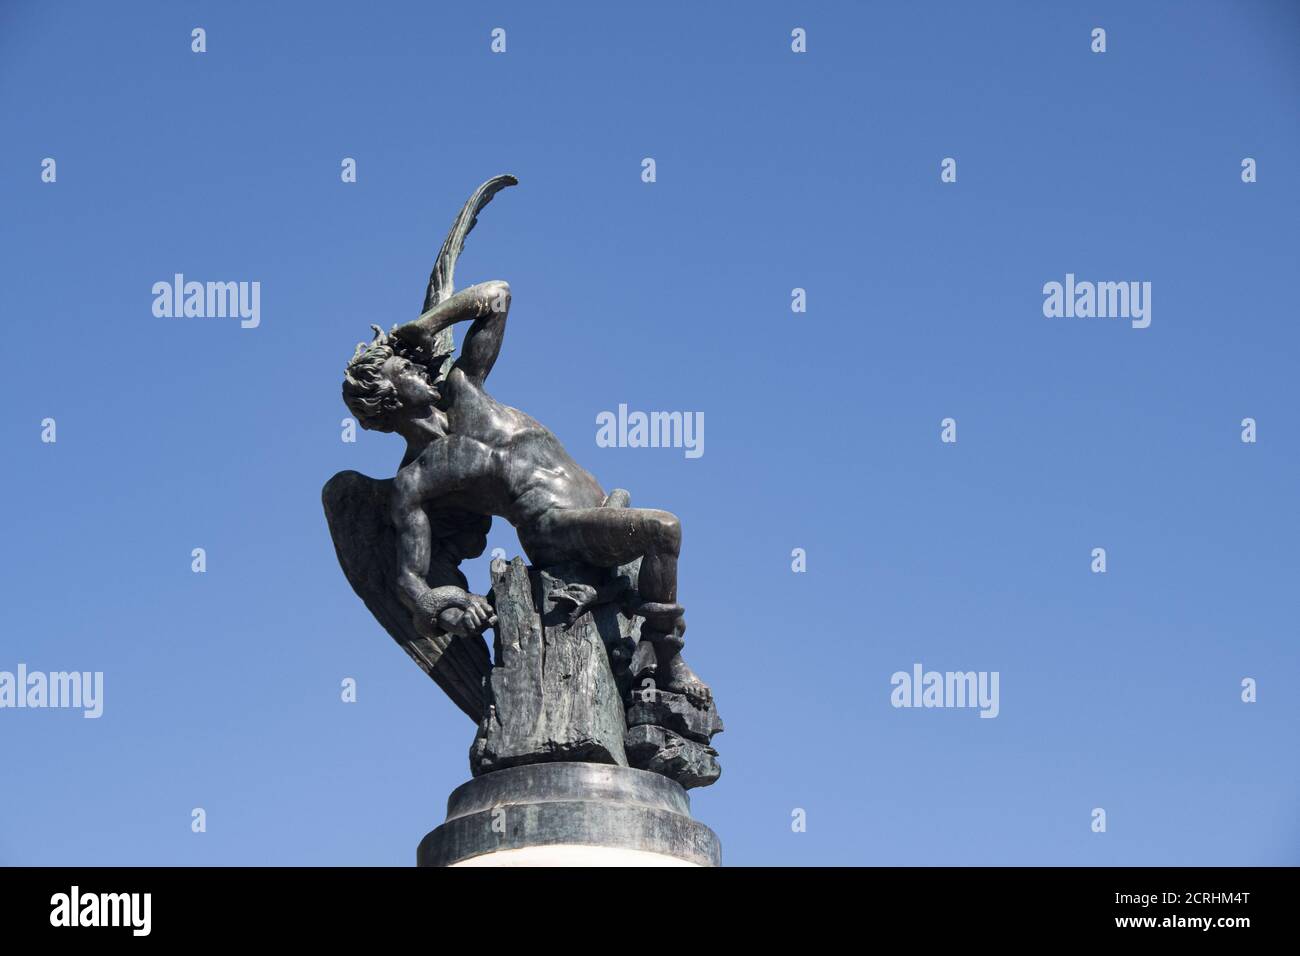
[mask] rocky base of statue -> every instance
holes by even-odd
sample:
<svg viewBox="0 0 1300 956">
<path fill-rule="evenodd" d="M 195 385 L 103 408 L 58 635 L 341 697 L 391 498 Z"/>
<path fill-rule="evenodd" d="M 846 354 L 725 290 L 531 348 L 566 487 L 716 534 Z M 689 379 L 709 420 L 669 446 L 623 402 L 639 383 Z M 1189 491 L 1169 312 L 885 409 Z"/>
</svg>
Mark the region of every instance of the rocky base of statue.
<svg viewBox="0 0 1300 956">
<path fill-rule="evenodd" d="M 449 798 L 446 821 L 426 836 L 416 852 L 419 866 L 720 866 L 720 844 L 713 831 L 690 817 L 689 798 L 684 788 L 661 774 L 606 763 L 552 762 L 518 766 L 481 775 L 456 789 Z"/>
<path fill-rule="evenodd" d="M 667 777 L 686 789 L 715 783 L 721 772 L 710 740 L 724 728 L 707 687 L 689 694 L 657 689 L 653 676 L 634 676 L 630 670 L 638 648 L 641 619 L 635 616 L 637 563 L 611 571 L 570 564 L 542 569 L 530 568 L 518 557 L 511 563 L 493 560 L 491 601 L 496 613 L 494 661 L 488 681 L 488 706 L 470 751 L 471 772 L 475 777 L 515 767 L 551 762 L 584 762 L 642 769 Z"/>
</svg>

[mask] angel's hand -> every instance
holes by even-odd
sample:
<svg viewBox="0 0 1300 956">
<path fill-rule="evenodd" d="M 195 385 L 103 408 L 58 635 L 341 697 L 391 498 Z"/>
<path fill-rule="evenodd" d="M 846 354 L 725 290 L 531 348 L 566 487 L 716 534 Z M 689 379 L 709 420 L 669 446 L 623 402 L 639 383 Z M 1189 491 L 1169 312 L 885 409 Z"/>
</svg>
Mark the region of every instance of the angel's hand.
<svg viewBox="0 0 1300 956">
<path fill-rule="evenodd" d="M 395 338 L 408 353 L 417 353 L 427 348 L 429 337 L 424 330 L 413 322 L 402 325 L 395 325 L 389 333 L 390 338 Z"/>
<path fill-rule="evenodd" d="M 457 634 L 469 633 L 471 628 L 477 627 L 476 633 L 495 622 L 491 607 L 485 599 L 456 586 L 442 586 L 422 592 L 414 610 L 414 627 L 424 637 L 433 637 L 439 631 Z"/>
<path fill-rule="evenodd" d="M 437 626 L 443 631 L 459 636 L 477 636 L 489 627 L 495 625 L 496 617 L 486 599 L 466 592 L 465 607 L 449 607 L 440 612 L 437 617 Z"/>
</svg>

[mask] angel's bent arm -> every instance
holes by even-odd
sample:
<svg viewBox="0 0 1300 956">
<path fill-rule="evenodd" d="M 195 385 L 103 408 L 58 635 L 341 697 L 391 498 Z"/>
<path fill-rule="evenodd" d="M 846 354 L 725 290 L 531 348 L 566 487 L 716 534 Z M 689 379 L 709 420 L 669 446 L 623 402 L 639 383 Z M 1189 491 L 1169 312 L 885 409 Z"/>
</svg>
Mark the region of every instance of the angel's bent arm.
<svg viewBox="0 0 1300 956">
<path fill-rule="evenodd" d="M 431 529 L 423 505 L 422 490 L 427 481 L 425 470 L 418 463 L 402 468 L 394 482 L 391 504 L 391 517 L 397 533 L 398 597 L 412 614 L 418 632 L 424 633 L 432 627 L 443 610 L 451 607 L 464 608 L 469 595 L 462 589 L 454 586 L 430 588 L 426 581 L 431 555 Z"/>
<path fill-rule="evenodd" d="M 501 348 L 510 301 L 509 283 L 497 280 L 477 284 L 461 291 L 428 311 L 415 320 L 394 330 L 394 336 L 413 347 L 422 347 L 431 351 L 437 334 L 457 322 L 474 320 L 464 339 L 456 366 L 479 385 L 483 383 L 495 362 Z"/>
</svg>

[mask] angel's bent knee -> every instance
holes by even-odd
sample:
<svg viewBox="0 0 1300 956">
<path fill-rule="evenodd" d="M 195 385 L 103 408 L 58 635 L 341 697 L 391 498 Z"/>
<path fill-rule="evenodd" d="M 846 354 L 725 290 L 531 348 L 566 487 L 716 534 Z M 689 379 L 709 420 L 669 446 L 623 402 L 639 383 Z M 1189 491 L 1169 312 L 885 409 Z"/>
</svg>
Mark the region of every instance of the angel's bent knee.
<svg viewBox="0 0 1300 956">
<path fill-rule="evenodd" d="M 656 551 L 674 554 L 679 553 L 681 542 L 681 528 L 679 519 L 673 514 L 665 511 L 649 510 L 646 514 L 647 523 L 650 539 L 650 547 Z"/>
</svg>

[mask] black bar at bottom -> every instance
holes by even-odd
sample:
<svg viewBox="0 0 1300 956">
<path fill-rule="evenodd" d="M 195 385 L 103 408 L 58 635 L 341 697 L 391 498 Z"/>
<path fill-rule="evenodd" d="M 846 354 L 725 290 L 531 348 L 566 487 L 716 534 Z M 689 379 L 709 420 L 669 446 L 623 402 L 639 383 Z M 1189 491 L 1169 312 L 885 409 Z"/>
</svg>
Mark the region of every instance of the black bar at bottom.
<svg viewBox="0 0 1300 956">
<path fill-rule="evenodd" d="M 395 933 L 419 934 L 431 944 L 469 934 L 480 941 L 557 937 L 567 926 L 618 947 L 636 940 L 671 947 L 676 939 L 693 949 L 711 937 L 710 948 L 726 944 L 725 932 L 767 930 L 872 932 L 918 929 L 926 941 L 950 937 L 981 940 L 1094 937 L 1185 940 L 1196 937 L 1227 943 L 1243 934 L 1287 932 L 1296 871 L 1288 868 L 864 868 L 860 869 L 666 868 L 624 870 L 227 868 L 0 868 L 0 922 L 7 942 L 32 936 L 94 943 L 114 937 L 214 943 L 283 939 L 299 943 L 391 939 Z"/>
</svg>

